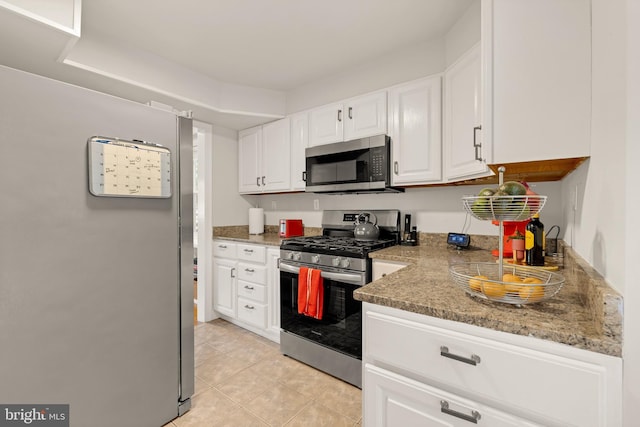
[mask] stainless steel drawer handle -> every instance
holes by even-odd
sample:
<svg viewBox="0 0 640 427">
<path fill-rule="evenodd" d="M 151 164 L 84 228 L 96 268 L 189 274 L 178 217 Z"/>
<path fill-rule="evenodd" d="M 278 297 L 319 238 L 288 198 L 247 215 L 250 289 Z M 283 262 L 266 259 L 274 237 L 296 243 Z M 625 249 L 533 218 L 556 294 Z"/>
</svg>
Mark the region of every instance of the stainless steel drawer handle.
<svg viewBox="0 0 640 427">
<path fill-rule="evenodd" d="M 479 356 L 472 354 L 469 358 L 450 353 L 448 347 L 444 346 L 440 346 L 440 355 L 444 357 L 450 358 L 464 363 L 470 364 L 475 366 L 475 365 L 479 364 L 481 360 Z"/>
<path fill-rule="evenodd" d="M 399 165 L 397 161 L 395 161 L 394 164 L 394 172 L 397 176 L 399 173 Z"/>
<path fill-rule="evenodd" d="M 220 244 L 220 245 L 217 246 L 222 249 L 226 249 L 228 247 L 225 245 Z"/>
<path fill-rule="evenodd" d="M 449 408 L 449 403 L 444 400 L 440 400 L 441 408 L 441 412 L 450 415 L 464 420 L 472 423 L 477 424 L 478 420 L 481 419 L 481 414 L 475 410 L 471 410 L 471 415 L 469 415 L 453 410 Z"/>
<path fill-rule="evenodd" d="M 473 145 L 475 152 L 475 160 L 482 161 L 482 157 L 479 151 L 479 150 L 482 146 L 482 143 L 478 143 L 477 140 L 477 131 L 482 129 L 482 127 L 481 126 L 477 126 L 473 128 Z"/>
<path fill-rule="evenodd" d="M 255 251 L 252 249 L 244 249 L 244 252 L 248 253 L 252 253 Z"/>
<path fill-rule="evenodd" d="M 252 273 L 256 272 L 255 271 L 254 269 L 245 268 L 245 272 Z"/>
<path fill-rule="evenodd" d="M 234 275 L 236 269 L 234 268 L 233 267 L 230 271 L 230 274 L 232 278 L 235 278 L 236 277 L 235 274 Z"/>
<path fill-rule="evenodd" d="M 252 286 L 245 285 L 244 288 L 250 290 L 254 290 L 254 287 Z"/>
<path fill-rule="evenodd" d="M 246 305 L 243 307 L 250 310 L 254 310 L 255 308 L 255 307 L 250 305 Z"/>
</svg>

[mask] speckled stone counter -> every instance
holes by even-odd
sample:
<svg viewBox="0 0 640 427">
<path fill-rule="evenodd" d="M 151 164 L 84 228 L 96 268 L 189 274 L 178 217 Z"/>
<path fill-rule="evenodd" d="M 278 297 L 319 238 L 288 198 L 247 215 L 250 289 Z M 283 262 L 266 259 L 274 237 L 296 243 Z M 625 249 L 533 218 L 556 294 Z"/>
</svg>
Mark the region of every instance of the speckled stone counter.
<svg viewBox="0 0 640 427">
<path fill-rule="evenodd" d="M 441 245 L 422 245 L 413 247 L 396 246 L 371 253 L 370 258 L 407 263 L 407 267 L 362 287 L 354 293 L 355 298 L 362 301 L 515 334 L 531 336 L 613 356 L 621 356 L 622 316 L 622 297 L 606 284 L 603 279 L 569 248 L 565 248 L 565 268 L 559 272 L 565 276 L 566 283 L 556 296 L 546 301 L 520 307 L 508 304 L 493 302 L 471 296 L 453 282 L 449 275 L 449 264 L 460 262 L 495 262 L 488 249 L 475 249 L 460 251 Z"/>
<path fill-rule="evenodd" d="M 249 228 L 247 224 L 246 226 L 227 226 L 213 227 L 213 239 L 218 239 L 236 241 L 247 243 L 252 243 L 273 246 L 280 246 L 283 239 L 278 234 L 278 226 L 273 226 L 269 225 L 265 226 L 265 233 L 257 235 L 253 235 L 249 234 Z M 322 230 L 319 228 L 309 227 L 305 227 L 304 232 L 306 237 L 321 234 Z"/>
</svg>

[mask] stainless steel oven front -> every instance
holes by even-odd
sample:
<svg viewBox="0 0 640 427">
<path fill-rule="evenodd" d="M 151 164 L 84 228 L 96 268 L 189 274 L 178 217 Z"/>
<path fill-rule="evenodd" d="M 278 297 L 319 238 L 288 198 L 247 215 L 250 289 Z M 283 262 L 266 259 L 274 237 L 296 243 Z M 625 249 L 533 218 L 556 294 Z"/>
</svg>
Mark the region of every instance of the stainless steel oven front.
<svg viewBox="0 0 640 427">
<path fill-rule="evenodd" d="M 315 367 L 361 388 L 362 326 L 362 303 L 353 298 L 353 291 L 367 282 L 366 272 L 346 271 L 339 268 L 311 265 L 294 261 L 281 259 L 280 272 L 281 349 L 282 353 Z M 297 303 L 299 270 L 301 266 L 319 268 L 322 272 L 324 292 L 324 306 L 322 319 L 318 320 L 298 313 Z"/>
</svg>

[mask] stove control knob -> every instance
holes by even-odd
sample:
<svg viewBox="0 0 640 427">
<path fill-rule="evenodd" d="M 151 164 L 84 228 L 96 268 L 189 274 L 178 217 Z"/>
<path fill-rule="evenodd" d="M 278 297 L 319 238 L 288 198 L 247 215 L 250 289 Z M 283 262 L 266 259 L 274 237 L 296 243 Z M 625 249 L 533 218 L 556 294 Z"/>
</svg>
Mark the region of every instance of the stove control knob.
<svg viewBox="0 0 640 427">
<path fill-rule="evenodd" d="M 317 264 L 318 264 L 320 260 L 320 256 L 318 255 L 313 255 L 311 258 L 311 262 Z"/>
<path fill-rule="evenodd" d="M 340 264 L 340 258 L 333 258 L 332 261 L 332 265 L 336 267 L 338 267 Z"/>
<path fill-rule="evenodd" d="M 293 260 L 294 256 L 294 254 L 295 253 L 291 252 L 287 254 L 286 258 L 290 260 Z"/>
<path fill-rule="evenodd" d="M 340 266 L 344 268 L 348 268 L 350 264 L 350 260 L 348 259 L 342 259 L 340 263 Z"/>
<path fill-rule="evenodd" d="M 301 253 L 299 252 L 295 252 L 297 253 L 293 253 L 293 259 L 296 261 L 300 261 L 301 259 Z"/>
</svg>

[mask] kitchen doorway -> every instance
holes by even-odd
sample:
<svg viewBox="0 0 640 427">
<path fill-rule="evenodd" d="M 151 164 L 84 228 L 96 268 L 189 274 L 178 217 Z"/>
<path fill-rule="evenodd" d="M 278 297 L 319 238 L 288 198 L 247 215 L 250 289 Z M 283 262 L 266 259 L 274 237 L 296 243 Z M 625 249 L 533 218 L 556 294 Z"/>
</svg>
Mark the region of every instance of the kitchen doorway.
<svg viewBox="0 0 640 427">
<path fill-rule="evenodd" d="M 194 321 L 205 322 L 213 319 L 212 300 L 212 240 L 211 236 L 212 228 L 212 214 L 209 203 L 212 199 L 212 155 L 213 151 L 212 142 L 212 136 L 213 130 L 210 124 L 194 121 L 193 126 L 193 190 L 194 216 L 193 221 L 194 267 Z"/>
</svg>

